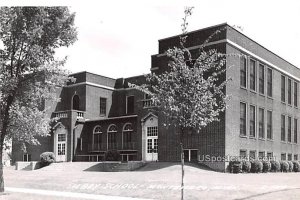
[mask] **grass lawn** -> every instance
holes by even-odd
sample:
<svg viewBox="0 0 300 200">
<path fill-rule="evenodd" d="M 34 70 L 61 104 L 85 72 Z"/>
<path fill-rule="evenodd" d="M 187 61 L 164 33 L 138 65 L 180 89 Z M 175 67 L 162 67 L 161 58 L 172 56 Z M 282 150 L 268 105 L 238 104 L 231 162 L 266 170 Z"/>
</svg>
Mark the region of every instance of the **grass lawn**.
<svg viewBox="0 0 300 200">
<path fill-rule="evenodd" d="M 57 167 L 50 167 L 33 171 L 17 171 L 12 168 L 7 168 L 4 170 L 5 182 L 5 187 L 12 187 L 77 192 L 107 195 L 167 200 L 168 199 L 180 199 L 180 193 L 181 167 L 179 163 L 152 163 L 137 171 L 129 172 L 106 172 L 84 171 L 78 167 L 81 163 L 64 163 Z M 234 199 L 238 200 L 255 199 L 300 199 L 300 173 L 272 173 L 250 174 L 233 174 L 214 172 L 198 168 L 195 165 L 185 166 L 185 199 L 191 200 L 196 199 Z M 20 199 L 14 197 L 15 193 L 8 194 L 0 196 L 0 199 Z M 35 199 L 33 194 L 32 197 L 26 199 Z M 67 200 L 69 198 L 62 198 Z"/>
</svg>

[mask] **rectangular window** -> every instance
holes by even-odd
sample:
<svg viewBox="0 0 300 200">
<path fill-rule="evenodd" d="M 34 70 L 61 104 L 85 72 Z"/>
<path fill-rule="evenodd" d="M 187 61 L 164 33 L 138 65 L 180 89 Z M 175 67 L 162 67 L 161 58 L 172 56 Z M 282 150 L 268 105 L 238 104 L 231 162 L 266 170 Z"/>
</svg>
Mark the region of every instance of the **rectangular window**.
<svg viewBox="0 0 300 200">
<path fill-rule="evenodd" d="M 272 111 L 267 111 L 267 139 L 272 139 L 273 135 L 272 137 Z"/>
<path fill-rule="evenodd" d="M 284 161 L 286 160 L 286 155 L 287 154 L 283 153 L 281 155 L 281 160 Z"/>
<path fill-rule="evenodd" d="M 240 70 L 240 83 L 241 87 L 247 88 L 247 59 L 245 57 L 241 57 Z"/>
<path fill-rule="evenodd" d="M 107 99 L 105 98 L 100 97 L 100 116 L 106 116 L 106 109 Z"/>
<path fill-rule="evenodd" d="M 288 79 L 288 104 L 291 105 L 292 103 L 292 84 L 291 79 Z"/>
<path fill-rule="evenodd" d="M 254 60 L 250 60 L 250 89 L 255 91 L 256 89 L 256 69 L 255 62 Z"/>
<path fill-rule="evenodd" d="M 288 161 L 291 161 L 292 159 L 292 154 L 288 154 Z"/>
<path fill-rule="evenodd" d="M 267 95 L 270 97 L 272 97 L 272 71 L 269 67 L 267 70 Z"/>
<path fill-rule="evenodd" d="M 298 159 L 298 154 L 294 154 L 294 160 L 297 161 Z"/>
<path fill-rule="evenodd" d="M 23 160 L 24 162 L 28 162 L 31 161 L 31 154 L 23 154 Z"/>
<path fill-rule="evenodd" d="M 133 114 L 134 112 L 134 96 L 127 96 L 127 111 L 126 109 L 127 112 L 125 113 L 129 114 Z"/>
<path fill-rule="evenodd" d="M 292 130 L 291 129 L 292 125 L 292 121 L 291 117 L 288 117 L 288 142 L 291 142 Z"/>
<path fill-rule="evenodd" d="M 240 103 L 240 135 L 245 136 L 246 136 L 246 104 L 244 103 Z"/>
<path fill-rule="evenodd" d="M 247 156 L 247 151 L 245 150 L 240 150 L 240 158 L 246 158 Z"/>
<path fill-rule="evenodd" d="M 250 151 L 249 154 L 250 159 L 254 159 L 252 160 L 256 159 L 256 151 Z"/>
<path fill-rule="evenodd" d="M 273 157 L 273 153 L 271 152 L 267 152 L 267 156 L 269 159 Z"/>
<path fill-rule="evenodd" d="M 264 110 L 263 108 L 259 108 L 259 138 L 263 138 L 265 137 L 264 128 Z"/>
<path fill-rule="evenodd" d="M 264 94 L 264 89 L 265 85 L 264 80 L 265 80 L 264 78 L 265 74 L 264 69 L 264 65 L 260 64 L 259 65 L 259 92 L 260 94 Z"/>
<path fill-rule="evenodd" d="M 285 116 L 283 115 L 281 115 L 281 141 L 285 141 Z"/>
<path fill-rule="evenodd" d="M 265 155 L 265 152 L 261 151 L 260 150 L 258 157 L 259 155 L 259 159 L 264 159 Z"/>
<path fill-rule="evenodd" d="M 255 126 L 256 128 L 255 117 L 256 117 L 255 114 L 256 116 L 255 110 L 255 106 L 250 105 L 250 136 L 255 137 Z"/>
<path fill-rule="evenodd" d="M 281 78 L 281 101 L 284 102 L 285 102 L 285 76 L 282 75 Z"/>
<path fill-rule="evenodd" d="M 296 82 L 294 82 L 294 106 L 297 107 L 298 107 L 298 83 Z"/>
<path fill-rule="evenodd" d="M 297 135 L 298 129 L 298 120 L 296 119 L 294 119 L 294 143 L 297 143 L 298 133 Z"/>
<path fill-rule="evenodd" d="M 158 127 L 156 126 L 152 127 L 147 127 L 147 136 L 158 136 Z"/>
</svg>

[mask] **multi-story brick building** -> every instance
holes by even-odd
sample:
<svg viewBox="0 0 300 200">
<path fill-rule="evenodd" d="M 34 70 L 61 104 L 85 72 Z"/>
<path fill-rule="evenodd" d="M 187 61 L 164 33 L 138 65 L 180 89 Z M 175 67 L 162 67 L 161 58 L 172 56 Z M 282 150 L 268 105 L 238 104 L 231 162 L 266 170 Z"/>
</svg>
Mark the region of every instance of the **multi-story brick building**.
<svg viewBox="0 0 300 200">
<path fill-rule="evenodd" d="M 299 92 L 300 70 L 296 67 L 227 24 L 222 24 L 188 33 L 186 45 L 196 56 L 201 44 L 213 33 L 217 30 L 223 30 L 208 42 L 205 48 L 214 48 L 221 52 L 229 55 L 226 61 L 226 78 L 231 77 L 232 81 L 226 86 L 226 94 L 231 96 L 227 109 L 220 117 L 220 121 L 211 123 L 199 133 L 191 131 L 186 133 L 184 138 L 185 160 L 190 161 L 200 161 L 217 170 L 224 171 L 227 165 L 223 158 L 227 156 L 242 156 L 249 155 L 253 157 L 273 156 L 279 159 L 297 160 L 300 153 L 299 138 L 300 105 L 298 96 Z M 51 137 L 43 138 L 40 146 L 29 146 L 25 154 L 15 148 L 13 152 L 14 161 L 31 159 L 38 160 L 41 152 L 48 151 L 53 151 L 56 155 L 58 161 L 98 161 L 103 160 L 105 152 L 112 150 L 120 151 L 122 161 L 134 160 L 155 161 L 180 161 L 179 133 L 172 127 L 164 127 L 164 115 L 151 109 L 151 101 L 141 92 L 127 86 L 129 82 L 141 84 L 145 81 L 144 76 L 114 79 L 86 72 L 72 74 L 76 78 L 76 82 L 68 85 L 60 90 L 59 94 L 61 101 L 53 107 L 52 117 L 59 117 L 60 119 L 53 127 Z M 179 44 L 179 35 L 159 40 L 159 53 L 152 56 L 151 72 L 160 73 L 167 70 L 168 57 L 164 54 L 166 50 Z M 202 159 L 216 156 L 223 161 L 214 162 Z"/>
</svg>

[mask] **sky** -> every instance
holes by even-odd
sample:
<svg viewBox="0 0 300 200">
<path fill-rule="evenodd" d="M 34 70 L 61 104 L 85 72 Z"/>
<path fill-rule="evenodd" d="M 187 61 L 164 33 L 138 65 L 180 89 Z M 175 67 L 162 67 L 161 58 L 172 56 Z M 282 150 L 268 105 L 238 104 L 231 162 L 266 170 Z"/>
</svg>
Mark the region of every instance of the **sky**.
<svg viewBox="0 0 300 200">
<path fill-rule="evenodd" d="M 68 55 L 68 60 L 65 67 L 73 73 L 87 71 L 114 78 L 129 77 L 149 73 L 151 66 L 151 55 L 158 54 L 158 40 L 164 38 L 180 34 L 184 6 L 194 6 L 193 14 L 188 20 L 188 30 L 191 31 L 227 22 L 233 26 L 240 26 L 243 33 L 252 39 L 278 55 L 296 66 L 300 68 L 300 28 L 299 24 L 300 14 L 300 0 L 281 1 L 277 0 L 253 0 L 249 1 L 235 0 L 162 0 L 93 0 L 78 1 L 64 0 L 27 0 L 26 4 L 16 0 L 1 0 L 0 6 L 22 5 L 47 6 L 69 6 L 70 11 L 76 13 L 75 24 L 78 31 L 78 41 L 72 46 L 68 48 L 62 48 L 57 51 L 57 59 Z"/>
</svg>

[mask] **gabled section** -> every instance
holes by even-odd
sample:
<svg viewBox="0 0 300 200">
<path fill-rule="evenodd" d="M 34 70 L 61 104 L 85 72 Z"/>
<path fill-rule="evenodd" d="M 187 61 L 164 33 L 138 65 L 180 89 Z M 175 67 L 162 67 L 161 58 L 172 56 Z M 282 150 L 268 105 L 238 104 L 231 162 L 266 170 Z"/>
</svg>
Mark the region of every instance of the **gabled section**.
<svg viewBox="0 0 300 200">
<path fill-rule="evenodd" d="M 159 118 L 151 112 L 149 113 L 141 119 L 141 122 L 145 122 L 148 118 L 153 117 L 157 119 Z"/>
</svg>

